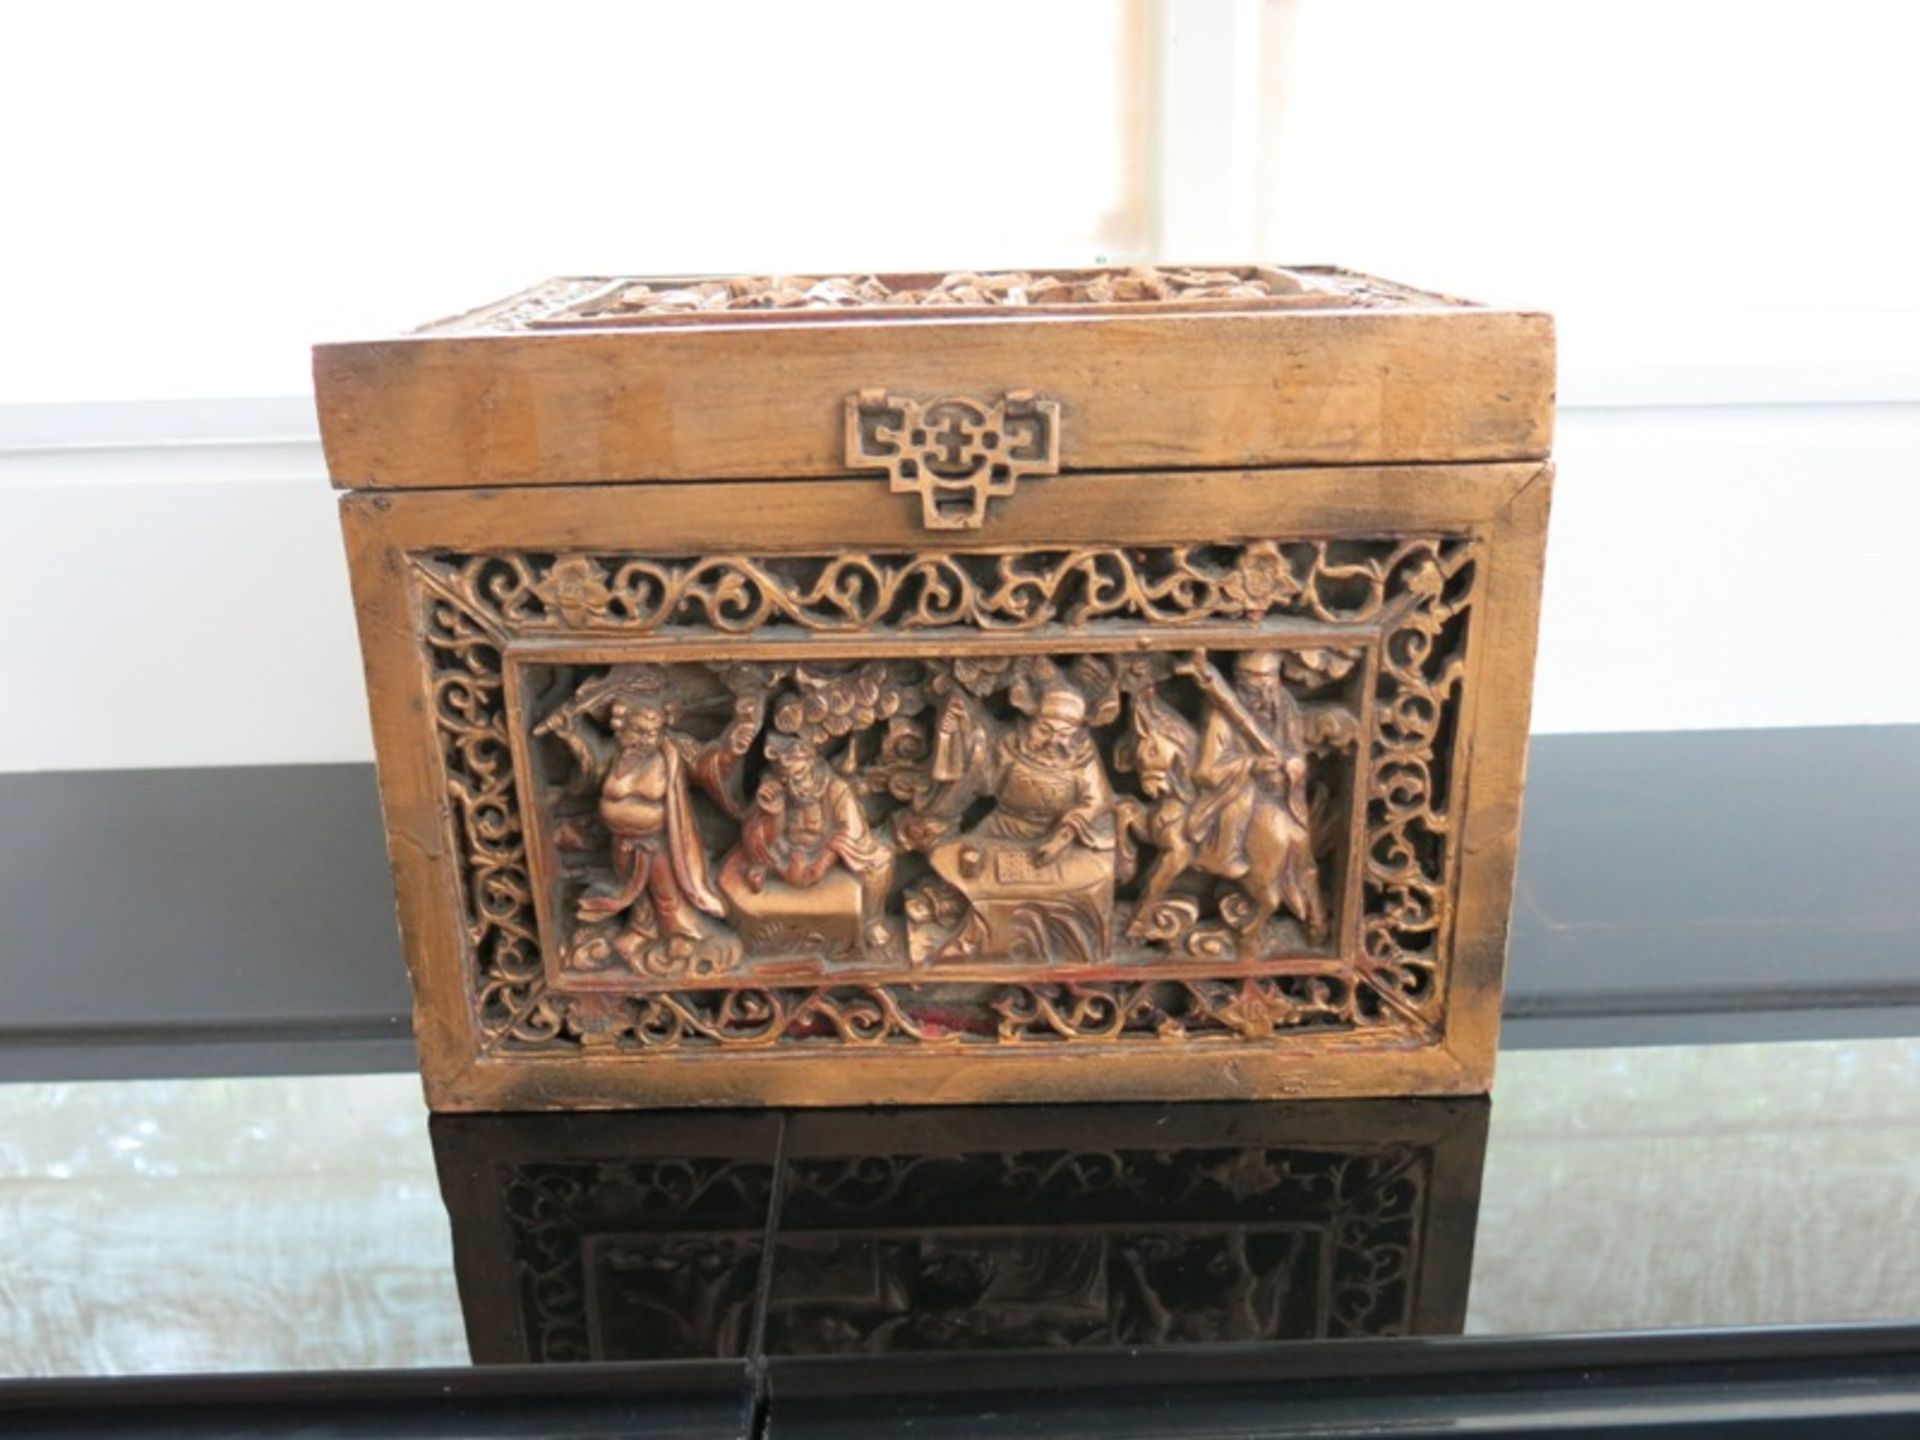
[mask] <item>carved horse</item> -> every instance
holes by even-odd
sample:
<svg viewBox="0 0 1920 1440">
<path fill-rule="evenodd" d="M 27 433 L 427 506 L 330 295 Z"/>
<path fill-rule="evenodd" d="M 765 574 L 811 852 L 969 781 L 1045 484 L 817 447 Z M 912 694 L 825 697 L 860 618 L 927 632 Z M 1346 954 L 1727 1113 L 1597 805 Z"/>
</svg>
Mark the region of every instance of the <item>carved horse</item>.
<svg viewBox="0 0 1920 1440">
<path fill-rule="evenodd" d="M 1228 797 L 1220 789 L 1205 790 L 1193 778 L 1202 742 L 1192 726 L 1160 698 L 1151 683 L 1133 692 L 1130 735 L 1122 742 L 1121 767 L 1136 770 L 1151 808 L 1128 796 L 1117 801 L 1120 879 L 1130 879 L 1139 866 L 1134 841 L 1143 839 L 1159 852 L 1146 878 L 1127 932 L 1131 938 L 1168 938 L 1179 922 L 1166 907 L 1176 882 L 1192 870 L 1233 882 L 1241 891 L 1222 900 L 1221 914 L 1243 938 L 1243 949 L 1253 946 L 1266 922 L 1284 907 L 1304 924 L 1313 940 L 1323 939 L 1328 925 L 1312 854 L 1310 832 L 1284 801 L 1261 786 L 1254 789 L 1241 843 L 1232 847 L 1210 842 Z"/>
</svg>

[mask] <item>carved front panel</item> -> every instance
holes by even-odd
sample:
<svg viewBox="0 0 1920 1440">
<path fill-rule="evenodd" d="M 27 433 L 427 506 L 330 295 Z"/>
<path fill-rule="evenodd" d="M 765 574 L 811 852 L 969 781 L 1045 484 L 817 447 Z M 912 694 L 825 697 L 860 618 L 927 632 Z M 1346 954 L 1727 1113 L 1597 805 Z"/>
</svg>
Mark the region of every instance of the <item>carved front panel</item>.
<svg viewBox="0 0 1920 1440">
<path fill-rule="evenodd" d="M 902 1053 L 1031 1047 L 1275 1046 L 1343 1033 L 1354 1043 L 1427 1043 L 1444 1018 L 1454 766 L 1477 553 L 1470 539 L 1432 535 L 1101 548 L 981 548 L 776 556 L 417 552 L 410 558 L 460 867 L 473 1015 L 484 1054 L 649 1057 L 723 1049 L 766 1057 L 885 1045 Z"/>
</svg>

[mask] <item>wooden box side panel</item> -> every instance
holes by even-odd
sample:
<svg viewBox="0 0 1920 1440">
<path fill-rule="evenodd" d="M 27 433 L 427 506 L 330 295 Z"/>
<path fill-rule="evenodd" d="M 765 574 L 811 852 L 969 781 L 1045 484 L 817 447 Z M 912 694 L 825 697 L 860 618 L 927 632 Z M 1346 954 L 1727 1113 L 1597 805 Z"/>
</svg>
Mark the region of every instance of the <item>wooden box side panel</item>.
<svg viewBox="0 0 1920 1440">
<path fill-rule="evenodd" d="M 1555 468 L 1545 463 L 1490 516 L 1485 526 L 1488 560 L 1461 723 L 1467 749 L 1462 766 L 1463 792 L 1455 803 L 1458 844 L 1454 854 L 1451 980 L 1455 1000 L 1450 1002 L 1447 1045 L 1470 1072 L 1479 1091 L 1492 1088 L 1522 816 L 1546 540 Z"/>
<path fill-rule="evenodd" d="M 770 1103 L 800 1104 L 1479 1092 L 1490 1083 L 1524 753 L 1548 473 L 1538 464 L 1058 477 L 1023 493 L 968 551 L 933 559 L 911 503 L 859 481 L 346 496 L 343 504 L 424 1073 L 436 1109 Z M 989 669 L 1132 653 L 1165 663 L 1189 645 L 1221 662 L 1266 646 L 1300 658 L 1344 646 L 1364 660 L 1331 743 L 1353 748 L 1356 808 L 1329 821 L 1354 856 L 1324 950 L 1295 934 L 1299 948 L 1148 974 L 1010 970 L 983 1026 L 915 1006 L 947 973 L 732 977 L 630 986 L 565 974 L 568 915 L 580 891 L 553 905 L 552 821 L 524 810 L 529 773 L 565 782 L 564 762 L 533 757 L 543 701 L 508 701 L 514 664 L 572 667 L 577 677 L 763 661 L 790 664 L 796 643 L 830 673 L 883 651 L 930 672 L 976 652 Z M 914 572 L 944 563 L 973 606 L 896 626 Z M 866 577 L 850 589 L 820 581 L 852 564 Z M 1151 819 L 1156 790 L 1134 802 Z"/>
<path fill-rule="evenodd" d="M 337 487 L 394 489 L 829 476 L 848 473 L 841 418 L 846 395 L 872 385 L 924 396 L 1035 393 L 1060 406 L 1063 470 L 1374 463 L 1542 460 L 1550 450 L 1554 377 L 1552 320 L 1539 314 L 1473 310 L 898 323 L 414 339 L 320 346 L 315 353 L 316 392 L 331 475 Z"/>
</svg>

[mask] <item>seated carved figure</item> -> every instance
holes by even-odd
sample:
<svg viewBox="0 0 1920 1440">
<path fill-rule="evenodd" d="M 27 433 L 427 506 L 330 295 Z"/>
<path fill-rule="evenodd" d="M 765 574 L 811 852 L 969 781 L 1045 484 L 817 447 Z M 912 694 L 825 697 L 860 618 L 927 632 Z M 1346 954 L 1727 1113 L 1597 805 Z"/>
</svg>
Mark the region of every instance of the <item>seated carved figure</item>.
<svg viewBox="0 0 1920 1440">
<path fill-rule="evenodd" d="M 1097 963 L 1108 952 L 1115 872 L 1114 806 L 1111 788 L 1089 727 L 1086 700 L 1069 684 L 1044 687 L 1031 713 L 1011 727 L 1003 727 L 956 695 L 942 709 L 936 734 L 935 790 L 899 828 L 905 842 L 925 849 L 931 870 L 963 895 L 971 910 L 969 920 L 941 960 L 967 960 L 985 955 L 1016 961 Z M 980 794 L 991 794 L 995 807 L 976 826 L 955 838 L 952 824 Z"/>
<path fill-rule="evenodd" d="M 814 743 L 804 737 L 775 735 L 765 742 L 771 771 L 742 820 L 740 840 L 723 865 L 718 884 L 748 945 L 857 950 L 864 945 L 883 946 L 890 936 L 883 918 L 893 867 L 893 852 L 875 840 L 854 788 L 830 769 Z"/>
</svg>

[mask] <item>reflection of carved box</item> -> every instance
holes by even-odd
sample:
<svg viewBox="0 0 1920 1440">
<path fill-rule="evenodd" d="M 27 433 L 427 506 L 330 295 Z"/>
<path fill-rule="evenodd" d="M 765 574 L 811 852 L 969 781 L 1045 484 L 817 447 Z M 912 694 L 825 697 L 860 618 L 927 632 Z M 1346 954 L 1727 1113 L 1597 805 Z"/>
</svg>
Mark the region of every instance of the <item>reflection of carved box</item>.
<svg viewBox="0 0 1920 1440">
<path fill-rule="evenodd" d="M 757 1336 L 764 1355 L 1170 1345 L 1458 1333 L 1464 1320 L 1485 1146 L 1487 1105 L 1476 1100 L 1290 1105 L 1098 1106 L 703 1116 L 439 1117 L 432 1130 L 473 1357 L 478 1362 L 747 1358 Z"/>
<path fill-rule="evenodd" d="M 1050 277 L 888 277 L 807 282 L 563 281 L 405 338 L 318 350 L 319 407 L 351 560 L 428 1098 L 439 1108 L 1475 1092 L 1489 1084 L 1515 851 L 1547 495 L 1552 383 L 1551 324 L 1334 271 L 1060 272 Z"/>
</svg>

